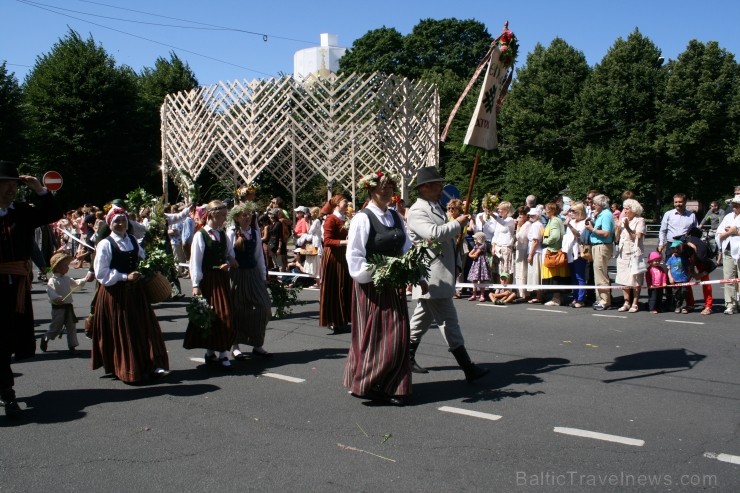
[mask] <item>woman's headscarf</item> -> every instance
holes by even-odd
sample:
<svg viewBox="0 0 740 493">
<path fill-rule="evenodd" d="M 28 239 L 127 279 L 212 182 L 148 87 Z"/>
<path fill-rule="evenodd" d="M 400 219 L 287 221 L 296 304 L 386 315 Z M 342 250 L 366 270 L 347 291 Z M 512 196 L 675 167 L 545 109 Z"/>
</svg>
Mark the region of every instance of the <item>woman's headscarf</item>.
<svg viewBox="0 0 740 493">
<path fill-rule="evenodd" d="M 108 212 L 105 219 L 108 226 L 110 226 L 113 221 L 118 217 L 121 216 L 125 217 L 128 221 L 129 217 L 127 212 L 123 207 L 113 206 Z"/>
</svg>

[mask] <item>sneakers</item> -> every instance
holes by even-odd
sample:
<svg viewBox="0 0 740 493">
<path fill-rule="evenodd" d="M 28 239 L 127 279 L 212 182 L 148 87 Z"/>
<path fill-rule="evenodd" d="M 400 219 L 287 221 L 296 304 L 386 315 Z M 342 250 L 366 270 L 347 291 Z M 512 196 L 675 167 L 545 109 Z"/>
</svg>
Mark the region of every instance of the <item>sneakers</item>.
<svg viewBox="0 0 740 493">
<path fill-rule="evenodd" d="M 730 304 L 732 305 L 727 305 L 726 310 L 725 308 L 724 314 L 731 315 L 736 314 L 736 310 L 735 305 L 734 305 Z"/>
<path fill-rule="evenodd" d="M 597 302 L 593 304 L 593 309 L 597 311 L 602 311 L 607 309 L 608 307 L 608 306 L 598 302 Z"/>
</svg>

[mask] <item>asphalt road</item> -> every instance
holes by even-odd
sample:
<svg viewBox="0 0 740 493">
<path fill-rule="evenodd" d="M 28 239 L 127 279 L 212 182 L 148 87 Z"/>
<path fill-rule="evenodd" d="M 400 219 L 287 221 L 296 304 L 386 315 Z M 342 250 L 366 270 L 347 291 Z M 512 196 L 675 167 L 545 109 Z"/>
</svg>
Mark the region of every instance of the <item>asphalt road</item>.
<svg viewBox="0 0 740 493">
<path fill-rule="evenodd" d="M 202 352 L 182 349 L 186 321 L 185 302 L 162 303 L 155 308 L 168 346 L 172 375 L 153 385 L 129 386 L 90 369 L 89 342 L 80 332 L 81 349 L 73 357 L 67 353 L 65 338 L 51 341 L 48 352 L 13 366 L 23 416 L 18 422 L 0 418 L 0 491 L 290 491 L 740 491 L 740 317 L 721 314 L 722 290 L 716 287 L 716 312 L 713 316 L 616 312 L 525 305 L 499 306 L 456 300 L 468 350 L 474 360 L 492 371 L 476 384 L 467 384 L 438 332 L 429 330 L 416 357 L 431 373 L 413 376 L 413 400 L 404 408 L 365 405 L 340 385 L 350 334 L 332 335 L 318 324 L 318 290 L 303 290 L 302 301 L 288 318 L 270 321 L 265 347 L 276 356 L 236 363 L 230 375 L 204 367 Z M 39 338 L 47 328 L 51 311 L 41 284 L 35 282 L 33 297 Z M 73 300 L 79 317 L 87 314 L 92 286 Z"/>
</svg>

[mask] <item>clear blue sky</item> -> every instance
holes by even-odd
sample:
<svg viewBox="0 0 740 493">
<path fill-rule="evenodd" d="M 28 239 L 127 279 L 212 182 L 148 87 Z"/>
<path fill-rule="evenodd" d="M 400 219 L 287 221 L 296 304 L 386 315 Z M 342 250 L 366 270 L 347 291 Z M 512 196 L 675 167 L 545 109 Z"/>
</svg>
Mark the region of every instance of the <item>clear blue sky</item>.
<svg viewBox="0 0 740 493">
<path fill-rule="evenodd" d="M 557 36 L 584 53 L 590 66 L 598 63 L 618 38 L 625 38 L 636 28 L 653 41 L 667 59 L 676 59 L 691 39 L 718 42 L 721 47 L 737 55 L 740 49 L 740 4 L 737 0 L 715 1 L 656 0 L 626 1 L 612 0 L 564 1 L 514 0 L 496 2 L 489 0 L 380 0 L 366 1 L 344 0 L 125 0 L 0 0 L 0 61 L 7 61 L 9 70 L 22 82 L 39 55 L 49 52 L 55 43 L 72 28 L 86 38 L 91 35 L 119 64 L 125 64 L 137 71 L 154 65 L 156 58 L 174 51 L 191 66 L 202 86 L 225 80 L 265 78 L 293 72 L 293 55 L 296 50 L 318 45 L 320 32 L 338 34 L 340 45 L 350 48 L 354 40 L 371 30 L 385 26 L 394 28 L 405 35 L 422 19 L 475 19 L 484 23 L 491 35 L 497 35 L 506 19 L 520 40 L 520 66 L 538 42 L 546 46 Z M 234 28 L 243 32 L 217 28 Z"/>
</svg>

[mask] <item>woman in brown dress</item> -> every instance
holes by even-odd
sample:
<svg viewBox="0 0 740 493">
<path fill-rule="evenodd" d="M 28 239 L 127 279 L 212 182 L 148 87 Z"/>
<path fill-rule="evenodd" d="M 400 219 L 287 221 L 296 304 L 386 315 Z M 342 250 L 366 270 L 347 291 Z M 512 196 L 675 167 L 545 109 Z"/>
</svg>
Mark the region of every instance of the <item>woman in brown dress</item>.
<svg viewBox="0 0 740 493">
<path fill-rule="evenodd" d="M 360 182 L 370 193 L 371 201 L 352 219 L 347 250 L 349 270 L 354 281 L 352 316 L 352 339 L 345 367 L 343 383 L 354 396 L 400 406 L 411 393 L 411 371 L 409 345 L 410 329 L 405 286 L 378 289 L 372 282 L 373 269 L 369 259 L 375 254 L 397 257 L 412 247 L 402 215 L 388 207 L 398 179 L 395 175 L 380 171 L 363 178 Z"/>
<path fill-rule="evenodd" d="M 348 201 L 342 194 L 334 195 L 324 206 L 322 212 L 327 215 L 324 223 L 323 244 L 324 248 L 322 262 L 320 301 L 320 325 L 329 327 L 335 334 L 349 331 L 349 323 L 351 316 L 352 279 L 349 274 L 346 257 L 346 250 L 348 231 L 346 214 L 348 205 Z"/>
<path fill-rule="evenodd" d="M 227 217 L 227 207 L 222 201 L 215 200 L 208 203 L 206 225 L 195 233 L 191 250 L 190 268 L 193 296 L 202 295 L 214 309 L 216 319 L 207 333 L 193 323 L 188 324 L 183 345 L 185 349 L 204 348 L 206 352 L 204 357 L 206 364 L 217 366 L 223 370 L 230 370 L 232 365 L 227 355 L 235 339 L 230 287 L 229 266 L 237 269 L 238 265 L 234 257 L 233 245 L 222 228 Z"/>
<path fill-rule="evenodd" d="M 169 373 L 168 355 L 157 319 L 147 299 L 141 274 L 136 270 L 140 259 L 145 258 L 144 250 L 128 232 L 128 216 L 125 209 L 113 206 L 107 215 L 106 221 L 111 231 L 110 235 L 98 243 L 94 260 L 95 275 L 100 285 L 97 293 L 92 324 L 92 368 L 96 369 L 102 366 L 108 374 L 113 374 L 124 383 L 137 383 L 149 378 L 158 378 Z"/>
</svg>

